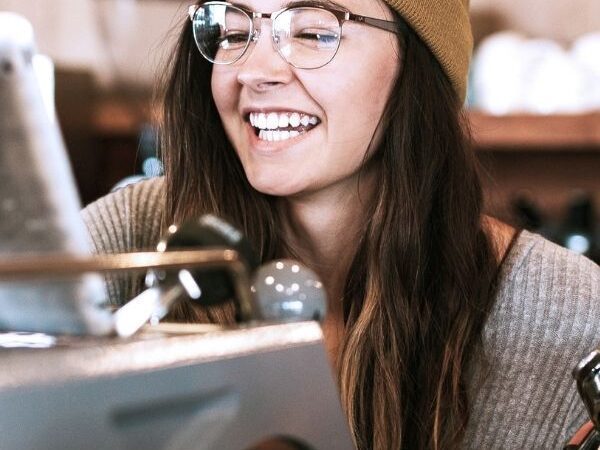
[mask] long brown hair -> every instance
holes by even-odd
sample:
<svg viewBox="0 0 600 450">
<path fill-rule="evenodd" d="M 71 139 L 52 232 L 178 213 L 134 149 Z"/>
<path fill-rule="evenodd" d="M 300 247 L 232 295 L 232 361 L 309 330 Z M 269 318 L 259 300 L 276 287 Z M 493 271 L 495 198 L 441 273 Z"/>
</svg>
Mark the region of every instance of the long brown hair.
<svg viewBox="0 0 600 450">
<path fill-rule="evenodd" d="M 343 303 L 345 332 L 338 368 L 341 397 L 358 449 L 427 448 L 457 448 L 461 443 L 469 418 L 469 407 L 466 374 L 481 341 L 483 327 L 493 303 L 498 265 L 493 245 L 482 224 L 482 194 L 475 155 L 468 142 L 456 94 L 435 58 L 416 34 L 409 30 L 402 39 L 403 66 L 381 121 L 383 138 L 373 157 L 378 159 L 381 180 L 345 283 Z M 216 213 L 242 228 L 259 251 L 262 261 L 289 255 L 276 207 L 277 199 L 257 192 L 249 183 L 222 126 L 210 89 L 212 67 L 196 50 L 190 25 L 185 23 L 171 62 L 165 87 L 162 137 L 167 191 L 165 223 L 179 222 L 205 212 Z M 222 314 L 213 320 L 231 320 L 231 314 Z M 186 314 L 204 317 L 188 309 Z"/>
</svg>

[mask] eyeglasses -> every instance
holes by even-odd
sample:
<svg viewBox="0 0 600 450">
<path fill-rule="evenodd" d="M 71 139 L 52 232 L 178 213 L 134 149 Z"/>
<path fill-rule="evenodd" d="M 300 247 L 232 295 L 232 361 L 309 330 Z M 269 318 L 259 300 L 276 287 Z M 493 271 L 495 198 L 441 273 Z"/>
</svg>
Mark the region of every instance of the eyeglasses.
<svg viewBox="0 0 600 450">
<path fill-rule="evenodd" d="M 189 15 L 192 22 L 194 39 L 201 54 L 210 62 L 216 64 L 233 64 L 244 55 L 252 43 L 256 43 L 259 38 L 261 19 L 270 18 L 272 22 L 272 39 L 274 47 L 285 61 L 296 68 L 305 69 L 317 69 L 329 63 L 335 56 L 340 46 L 343 23 L 349 21 L 360 23 L 394 33 L 399 34 L 406 30 L 406 24 L 385 20 L 357 15 L 341 9 L 325 6 L 318 2 L 301 2 L 272 13 L 253 12 L 243 7 L 220 1 L 212 1 L 199 5 L 189 6 Z"/>
</svg>

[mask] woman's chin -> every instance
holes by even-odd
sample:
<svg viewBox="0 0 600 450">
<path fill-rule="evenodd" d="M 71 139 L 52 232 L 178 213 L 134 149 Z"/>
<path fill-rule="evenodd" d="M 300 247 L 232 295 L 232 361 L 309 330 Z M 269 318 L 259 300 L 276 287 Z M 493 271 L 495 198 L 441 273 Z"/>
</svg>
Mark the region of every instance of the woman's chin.
<svg viewBox="0 0 600 450">
<path fill-rule="evenodd" d="M 286 182 L 279 182 L 269 177 L 264 180 L 259 180 L 250 178 L 249 181 L 253 188 L 260 193 L 271 196 L 282 197 L 292 196 L 301 192 L 302 188 L 296 185 L 289 184 L 289 180 Z"/>
<path fill-rule="evenodd" d="M 284 197 L 291 196 L 298 193 L 296 190 L 291 189 L 287 189 L 280 186 L 260 185 L 256 185 L 252 184 L 255 190 L 263 194 L 276 197 Z"/>
</svg>

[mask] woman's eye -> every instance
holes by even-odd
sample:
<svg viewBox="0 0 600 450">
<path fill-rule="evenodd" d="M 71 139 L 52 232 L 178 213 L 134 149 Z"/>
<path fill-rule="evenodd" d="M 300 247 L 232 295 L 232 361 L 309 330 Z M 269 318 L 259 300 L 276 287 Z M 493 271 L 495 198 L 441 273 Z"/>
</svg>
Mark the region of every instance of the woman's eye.
<svg viewBox="0 0 600 450">
<path fill-rule="evenodd" d="M 220 47 L 226 49 L 234 46 L 245 45 L 248 40 L 248 32 L 229 32 L 220 38 L 219 45 Z"/>
<path fill-rule="evenodd" d="M 327 30 L 303 30 L 295 34 L 294 39 L 298 42 L 306 46 L 315 47 L 321 49 L 331 49 L 337 46 L 338 42 L 338 35 Z"/>
<path fill-rule="evenodd" d="M 295 38 L 300 40 L 313 41 L 318 43 L 321 45 L 333 45 L 337 43 L 338 37 L 336 34 L 326 30 L 303 30 L 295 34 Z"/>
</svg>

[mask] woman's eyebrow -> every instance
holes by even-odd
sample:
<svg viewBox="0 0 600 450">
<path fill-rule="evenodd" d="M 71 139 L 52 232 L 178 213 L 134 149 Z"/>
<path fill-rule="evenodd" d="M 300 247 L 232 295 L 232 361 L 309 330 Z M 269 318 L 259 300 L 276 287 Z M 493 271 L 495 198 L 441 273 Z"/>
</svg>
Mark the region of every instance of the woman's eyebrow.
<svg viewBox="0 0 600 450">
<path fill-rule="evenodd" d="M 253 10 L 247 5 L 243 3 L 237 2 L 229 2 L 231 5 L 242 9 L 244 10 L 251 11 Z"/>
<path fill-rule="evenodd" d="M 346 9 L 345 7 L 331 0 L 291 0 L 284 4 L 285 8 L 293 6 L 327 6 L 332 7 L 338 9 Z"/>
<path fill-rule="evenodd" d="M 282 9 L 299 6 L 307 6 L 328 7 L 345 10 L 347 8 L 332 0 L 291 0 L 282 5 Z M 235 6 L 248 11 L 252 11 L 252 8 L 242 2 L 230 2 L 231 5 Z M 264 12 L 262 11 L 256 11 L 259 12 Z"/>
</svg>

